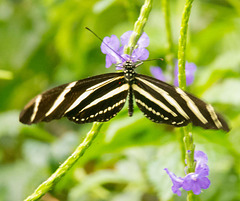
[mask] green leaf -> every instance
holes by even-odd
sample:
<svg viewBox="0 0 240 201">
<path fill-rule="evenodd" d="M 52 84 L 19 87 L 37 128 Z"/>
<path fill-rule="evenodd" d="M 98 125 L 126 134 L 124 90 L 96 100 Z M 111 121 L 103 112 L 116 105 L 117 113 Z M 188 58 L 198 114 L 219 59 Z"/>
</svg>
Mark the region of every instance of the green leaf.
<svg viewBox="0 0 240 201">
<path fill-rule="evenodd" d="M 217 85 L 210 88 L 203 94 L 203 98 L 208 102 L 215 103 L 213 102 L 217 102 L 225 104 L 230 104 L 235 107 L 239 107 L 240 97 L 240 93 L 238 93 L 240 88 L 240 80 L 238 79 L 228 79 Z"/>
</svg>

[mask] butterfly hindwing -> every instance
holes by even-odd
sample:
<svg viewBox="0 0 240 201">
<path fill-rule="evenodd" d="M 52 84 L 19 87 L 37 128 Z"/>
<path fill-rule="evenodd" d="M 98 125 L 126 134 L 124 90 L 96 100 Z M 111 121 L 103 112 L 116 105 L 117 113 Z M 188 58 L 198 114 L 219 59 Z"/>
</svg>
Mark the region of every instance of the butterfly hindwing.
<svg viewBox="0 0 240 201">
<path fill-rule="evenodd" d="M 206 129 L 222 129 L 226 131 L 230 131 L 226 123 L 222 117 L 217 113 L 216 113 L 211 105 L 207 104 L 201 100 L 186 92 L 177 87 L 175 87 L 166 83 L 151 77 L 139 74 L 135 75 L 135 84 L 133 84 L 134 93 L 136 102 L 138 106 L 149 119 L 155 122 L 170 124 L 178 127 L 186 125 L 191 122 L 196 126 L 200 126 Z"/>
<path fill-rule="evenodd" d="M 135 100 L 137 104 L 140 109 L 148 119 L 157 123 L 163 123 L 172 125 L 177 126 L 183 126 L 188 124 L 189 123 L 189 119 L 187 115 L 181 108 L 177 102 L 166 91 L 150 82 L 142 78 L 141 77 L 140 79 L 141 75 L 138 75 L 135 80 L 135 84 L 133 85 Z"/>
<path fill-rule="evenodd" d="M 64 116 L 68 117 L 69 119 L 78 123 L 83 123 L 96 121 L 101 119 L 91 118 L 88 120 L 80 121 L 84 118 L 86 119 L 92 115 L 96 116 L 96 113 L 100 112 L 104 107 L 110 109 L 103 114 L 99 114 L 98 118 L 99 117 L 103 117 L 103 119 L 110 119 L 114 115 L 121 110 L 125 102 L 127 94 L 128 86 L 125 82 L 123 73 L 110 73 L 92 77 L 67 84 L 62 85 L 49 90 L 37 96 L 28 103 L 23 110 L 20 115 L 20 122 L 27 124 L 37 123 L 43 121 L 50 121 L 54 119 L 58 119 Z"/>
</svg>

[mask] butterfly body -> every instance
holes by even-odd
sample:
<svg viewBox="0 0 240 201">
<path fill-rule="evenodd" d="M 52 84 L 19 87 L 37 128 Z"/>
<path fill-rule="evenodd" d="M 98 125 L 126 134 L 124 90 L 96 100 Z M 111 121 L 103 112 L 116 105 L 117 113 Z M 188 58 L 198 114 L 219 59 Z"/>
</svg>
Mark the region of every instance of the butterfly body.
<svg viewBox="0 0 240 201">
<path fill-rule="evenodd" d="M 20 121 L 25 124 L 37 123 L 43 121 L 52 121 L 50 120 L 66 117 L 70 120 L 80 124 L 94 122 L 103 122 L 108 121 L 115 116 L 123 107 L 128 99 L 128 112 L 129 116 L 133 116 L 134 106 L 134 101 L 147 118 L 156 123 L 163 123 L 179 127 L 192 123 L 197 126 L 200 126 L 206 129 L 222 129 L 229 132 L 228 125 L 222 117 L 214 110 L 212 106 L 208 104 L 188 93 L 178 88 L 156 79 L 148 76 L 136 73 L 135 68 L 142 63 L 135 63 L 130 60 L 122 63 L 123 72 L 112 73 L 104 74 L 73 82 L 51 89 L 37 96 L 26 105 L 20 115 Z"/>
<path fill-rule="evenodd" d="M 135 82 L 135 78 L 136 72 L 135 73 L 136 64 L 131 61 L 127 61 L 126 62 L 125 61 L 123 65 L 124 69 L 124 72 L 123 70 L 125 80 L 128 84 L 129 85 L 128 92 L 128 115 L 131 117 L 133 115 L 134 107 L 133 98 L 134 100 L 133 95 L 133 91 L 132 86 Z"/>
</svg>

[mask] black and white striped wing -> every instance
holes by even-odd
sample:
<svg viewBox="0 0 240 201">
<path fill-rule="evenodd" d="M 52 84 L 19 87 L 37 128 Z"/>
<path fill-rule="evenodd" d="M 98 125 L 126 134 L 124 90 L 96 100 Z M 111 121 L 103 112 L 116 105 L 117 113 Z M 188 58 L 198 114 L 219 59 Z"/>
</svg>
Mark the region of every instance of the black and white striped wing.
<svg viewBox="0 0 240 201">
<path fill-rule="evenodd" d="M 85 123 L 97 121 L 98 122 L 102 122 L 107 121 L 116 115 L 121 110 L 125 103 L 128 91 L 129 85 L 125 82 L 123 73 L 110 73 L 92 77 L 74 82 L 68 83 L 49 90 L 37 96 L 28 103 L 20 114 L 20 122 L 27 124 L 37 123 L 43 121 L 49 121 L 63 117 L 67 117 L 68 119 L 77 123 Z"/>
<path fill-rule="evenodd" d="M 144 113 L 146 117 L 155 122 L 160 123 L 164 123 L 172 125 L 179 127 L 184 126 L 191 122 L 195 125 L 203 127 L 205 129 L 222 129 L 229 132 L 229 127 L 223 118 L 217 113 L 216 113 L 211 105 L 206 103 L 190 94 L 184 91 L 177 87 L 172 86 L 166 83 L 151 77 L 139 74 L 135 75 L 135 82 L 132 87 L 134 92 L 135 100 L 140 110 Z"/>
</svg>

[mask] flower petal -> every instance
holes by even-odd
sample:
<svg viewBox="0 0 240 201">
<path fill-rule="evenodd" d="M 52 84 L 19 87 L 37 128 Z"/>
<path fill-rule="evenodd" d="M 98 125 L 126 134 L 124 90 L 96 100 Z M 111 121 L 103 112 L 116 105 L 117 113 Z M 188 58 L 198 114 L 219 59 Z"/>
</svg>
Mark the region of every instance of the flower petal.
<svg viewBox="0 0 240 201">
<path fill-rule="evenodd" d="M 172 192 L 178 195 L 179 196 L 181 196 L 181 191 L 178 189 L 182 187 L 183 179 L 180 177 L 178 177 L 167 169 L 167 168 L 164 169 L 170 177 L 170 180 L 171 178 L 173 184 L 172 188 Z"/>
<path fill-rule="evenodd" d="M 179 196 L 181 196 L 181 191 L 178 189 L 182 187 L 183 182 L 183 178 L 179 177 L 177 177 L 174 173 L 170 172 L 167 168 L 163 169 L 166 171 L 172 181 L 173 185 L 172 188 L 172 192 L 178 195 Z"/>
<path fill-rule="evenodd" d="M 188 86 L 192 84 L 194 80 L 194 75 L 197 68 L 195 64 L 194 63 L 190 63 L 186 62 L 185 67 L 186 81 L 186 85 Z M 174 84 L 175 86 L 179 86 L 178 79 L 178 62 L 176 62 L 175 66 L 174 75 L 175 73 Z"/>
<path fill-rule="evenodd" d="M 179 196 L 181 196 L 181 192 L 178 187 L 173 185 L 172 188 L 172 192 L 178 195 Z"/>
<path fill-rule="evenodd" d="M 105 55 L 106 53 L 106 66 L 107 68 L 111 66 L 113 64 L 120 63 L 121 61 L 121 57 L 119 53 L 118 54 L 120 43 L 118 39 L 115 35 L 110 36 L 112 37 L 105 37 L 101 45 L 101 50 Z"/>
<path fill-rule="evenodd" d="M 192 186 L 194 182 L 193 177 L 194 175 L 195 177 L 195 173 L 190 173 L 184 177 L 183 186 L 182 186 L 184 190 L 188 191 L 192 189 Z"/>
<path fill-rule="evenodd" d="M 120 37 L 121 43 L 123 47 L 126 45 L 128 45 L 129 40 L 131 35 L 133 31 L 128 31 L 126 32 Z"/>
<path fill-rule="evenodd" d="M 131 56 L 133 61 L 135 62 L 139 60 L 146 60 L 148 58 L 149 54 L 148 50 L 144 48 L 138 48 L 134 50 L 133 51 L 132 56 Z"/>
<path fill-rule="evenodd" d="M 199 195 L 201 193 L 201 189 L 198 183 L 197 182 L 193 184 L 192 189 L 192 190 L 195 195 Z"/>
<path fill-rule="evenodd" d="M 199 174 L 201 177 L 204 177 L 209 175 L 209 168 L 207 164 L 198 164 L 198 162 L 195 169 L 195 173 Z"/>
<path fill-rule="evenodd" d="M 198 175 L 194 173 L 189 173 L 184 179 L 183 185 L 183 189 L 187 191 L 188 191 L 192 190 L 194 194 L 200 194 L 201 192 L 201 188 L 200 188 Z"/>
<path fill-rule="evenodd" d="M 178 177 L 173 173 L 171 172 L 166 168 L 164 170 L 166 171 L 172 181 L 174 185 L 178 186 L 179 188 L 182 187 L 183 179 L 184 178 Z"/>
<path fill-rule="evenodd" d="M 203 189 L 205 189 L 209 188 L 210 184 L 211 184 L 210 180 L 206 177 L 203 177 L 199 178 L 199 183 L 198 181 L 199 186 Z"/>
<path fill-rule="evenodd" d="M 128 61 L 131 60 L 131 56 L 127 54 L 123 54 L 121 55 L 122 57 L 122 62 Z"/>
<path fill-rule="evenodd" d="M 163 73 L 161 68 L 157 66 L 154 66 L 150 67 L 151 74 L 157 79 L 162 81 L 166 81 L 166 79 Z"/>
<path fill-rule="evenodd" d="M 186 62 L 186 83 L 188 86 L 192 84 L 194 80 L 194 75 L 197 68 L 195 64 L 194 63 L 190 63 Z"/>
<path fill-rule="evenodd" d="M 195 151 L 194 154 L 194 158 L 197 162 L 198 163 L 203 164 L 207 164 L 208 160 L 208 158 L 206 154 L 202 151 Z"/>
<path fill-rule="evenodd" d="M 121 46 L 119 49 L 118 53 L 121 55 L 125 54 L 124 53 L 124 46 Z"/>
<path fill-rule="evenodd" d="M 108 55 L 106 55 L 106 61 L 105 59 L 106 63 L 105 67 L 108 68 L 112 65 L 111 57 Z"/>
<path fill-rule="evenodd" d="M 149 44 L 149 39 L 148 35 L 144 32 L 139 39 L 137 44 L 138 44 L 139 47 L 143 47 L 143 48 L 148 46 Z"/>
<path fill-rule="evenodd" d="M 179 85 L 178 80 L 178 76 L 175 76 L 174 81 L 174 85 L 178 87 Z"/>
<path fill-rule="evenodd" d="M 144 32 L 139 39 L 137 43 L 137 46 L 141 48 L 144 48 L 148 46 L 149 44 L 149 39 L 148 35 Z M 129 40 L 131 35 L 132 35 L 133 31 L 128 31 L 124 33 L 120 38 L 122 46 L 128 45 Z"/>
<path fill-rule="evenodd" d="M 116 53 L 113 51 L 116 51 L 117 52 L 120 46 L 120 44 L 119 40 L 116 35 L 112 35 L 111 37 L 106 37 L 104 38 L 102 43 L 101 45 L 101 49 L 102 53 L 107 54 L 111 54 Z"/>
</svg>

